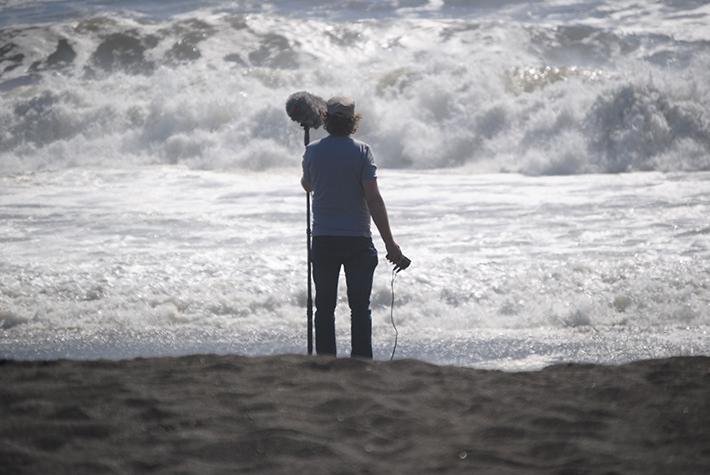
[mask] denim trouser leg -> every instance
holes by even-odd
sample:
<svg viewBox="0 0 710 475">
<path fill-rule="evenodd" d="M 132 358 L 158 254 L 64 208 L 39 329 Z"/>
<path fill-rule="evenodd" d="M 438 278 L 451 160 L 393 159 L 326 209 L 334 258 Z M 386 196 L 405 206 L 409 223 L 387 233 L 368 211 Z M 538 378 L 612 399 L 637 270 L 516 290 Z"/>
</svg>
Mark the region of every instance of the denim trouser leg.
<svg viewBox="0 0 710 475">
<path fill-rule="evenodd" d="M 334 315 L 337 298 L 338 279 L 341 265 L 344 265 L 348 292 L 348 300 L 351 311 L 352 356 L 372 358 L 370 300 L 374 270 L 377 264 L 377 253 L 371 239 L 362 237 L 318 236 L 314 238 L 312 255 L 314 280 L 316 288 L 316 311 L 315 315 L 316 347 L 317 354 L 336 354 Z"/>
<path fill-rule="evenodd" d="M 316 244 L 318 240 L 314 238 L 313 253 L 313 276 L 316 288 L 315 301 L 315 332 L 316 354 L 336 355 L 336 345 L 334 313 L 337 301 L 338 279 L 341 265 L 330 250 Z"/>
<path fill-rule="evenodd" d="M 348 303 L 351 310 L 351 331 L 352 349 L 351 356 L 356 357 L 372 358 L 371 323 L 370 298 L 374 271 L 377 264 L 376 250 L 373 257 L 371 252 L 360 253 L 344 263 L 347 286 Z"/>
</svg>

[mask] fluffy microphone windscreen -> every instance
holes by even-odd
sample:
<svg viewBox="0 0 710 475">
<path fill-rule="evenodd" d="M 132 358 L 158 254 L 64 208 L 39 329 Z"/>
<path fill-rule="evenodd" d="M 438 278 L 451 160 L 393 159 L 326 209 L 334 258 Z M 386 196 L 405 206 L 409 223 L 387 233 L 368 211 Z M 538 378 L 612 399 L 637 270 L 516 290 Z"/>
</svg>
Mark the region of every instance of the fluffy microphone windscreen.
<svg viewBox="0 0 710 475">
<path fill-rule="evenodd" d="M 290 95 L 286 103 L 286 111 L 288 115 L 293 121 L 298 122 L 301 126 L 316 129 L 322 125 L 323 121 L 323 117 L 326 111 L 326 102 L 321 98 L 305 91 L 300 91 Z"/>
</svg>

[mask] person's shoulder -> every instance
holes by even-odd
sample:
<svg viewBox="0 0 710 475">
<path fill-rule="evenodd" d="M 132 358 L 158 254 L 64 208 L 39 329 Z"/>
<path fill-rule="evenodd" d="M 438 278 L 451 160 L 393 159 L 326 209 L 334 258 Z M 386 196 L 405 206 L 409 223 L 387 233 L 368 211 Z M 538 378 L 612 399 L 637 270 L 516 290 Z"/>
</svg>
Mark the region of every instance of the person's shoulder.
<svg viewBox="0 0 710 475">
<path fill-rule="evenodd" d="M 326 138 L 322 138 L 310 142 L 306 147 L 307 148 L 315 148 L 319 146 L 324 140 Z"/>
<path fill-rule="evenodd" d="M 359 140 L 354 138 L 350 137 L 350 139 L 353 145 L 354 146 L 360 151 L 361 155 L 361 156 L 366 157 L 370 156 L 372 153 L 370 145 L 365 142 Z"/>
<path fill-rule="evenodd" d="M 350 137 L 350 139 L 354 145 L 355 145 L 362 149 L 369 149 L 370 147 L 370 145 L 362 141 L 352 137 Z"/>
<path fill-rule="evenodd" d="M 309 156 L 314 153 L 318 153 L 316 152 L 320 147 L 321 149 L 322 141 L 325 139 L 318 139 L 311 142 L 306 146 L 304 156 Z"/>
</svg>

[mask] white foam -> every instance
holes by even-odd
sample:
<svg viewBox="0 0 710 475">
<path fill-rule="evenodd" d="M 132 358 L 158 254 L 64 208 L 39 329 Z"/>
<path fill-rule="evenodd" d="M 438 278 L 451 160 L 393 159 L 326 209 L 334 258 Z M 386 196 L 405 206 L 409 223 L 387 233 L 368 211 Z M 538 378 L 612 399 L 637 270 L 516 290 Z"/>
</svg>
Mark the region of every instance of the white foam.
<svg viewBox="0 0 710 475">
<path fill-rule="evenodd" d="M 402 329 L 424 335 L 429 331 L 452 332 L 473 328 L 518 329 L 626 326 L 709 325 L 707 280 L 710 249 L 703 238 L 708 174 L 683 174 L 667 178 L 659 174 L 532 178 L 510 175 L 457 176 L 438 173 L 417 174 L 386 171 L 381 174 L 382 187 L 400 240 L 414 259 L 413 272 L 401 274 L 397 288 L 397 316 Z M 80 169 L 4 179 L 0 207 L 6 223 L 2 255 L 1 300 L 5 328 L 32 324 L 64 327 L 105 326 L 136 328 L 187 325 L 264 330 L 284 318 L 288 325 L 298 326 L 297 316 L 305 301 L 303 281 L 303 200 L 294 173 L 240 175 L 161 167 L 119 171 Z M 379 324 L 385 323 L 389 297 L 389 272 L 383 261 L 376 276 L 372 299 Z M 345 311 L 345 293 L 341 292 L 341 313 Z"/>
<path fill-rule="evenodd" d="M 278 13 L 221 13 L 205 10 L 165 19 L 147 21 L 133 14 L 79 19 L 13 33 L 12 40 L 26 56 L 21 65 L 0 77 L 10 85 L 0 99 L 0 125 L 3 131 L 0 147 L 0 174 L 80 165 L 119 166 L 123 164 L 180 163 L 200 169 L 264 169 L 299 165 L 300 155 L 291 153 L 300 141 L 300 132 L 283 113 L 284 101 L 292 91 L 305 89 L 326 96 L 342 92 L 355 96 L 364 118 L 359 136 L 373 145 L 381 166 L 403 168 L 465 167 L 468 171 L 515 171 L 537 175 L 653 170 L 707 170 L 710 153 L 710 91 L 703 77 L 709 62 L 705 43 L 659 35 L 656 29 L 637 27 L 632 34 L 620 27 L 610 11 L 607 24 L 583 20 L 575 24 L 519 20 L 514 6 L 463 19 L 403 17 L 343 23 L 290 17 Z M 132 53 L 137 62 L 126 72 L 117 66 L 112 72 L 101 71 L 92 58 L 108 34 L 132 35 L 146 49 Z M 29 73 L 30 64 L 47 60 L 59 38 L 67 38 L 78 56 L 69 67 Z M 178 42 L 190 40 L 201 57 L 174 63 L 167 54 Z M 12 86 L 11 81 L 33 76 L 26 86 Z M 134 68 L 143 68 L 148 72 L 135 74 Z M 508 15 L 508 21 L 492 21 Z"/>
</svg>

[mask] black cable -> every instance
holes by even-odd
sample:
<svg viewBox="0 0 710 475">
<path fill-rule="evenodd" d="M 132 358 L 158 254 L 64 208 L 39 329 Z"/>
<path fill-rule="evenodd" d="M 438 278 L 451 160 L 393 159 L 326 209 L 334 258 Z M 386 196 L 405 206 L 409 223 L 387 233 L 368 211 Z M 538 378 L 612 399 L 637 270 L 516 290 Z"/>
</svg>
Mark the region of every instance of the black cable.
<svg viewBox="0 0 710 475">
<path fill-rule="evenodd" d="M 389 361 L 393 360 L 397 346 L 398 338 L 398 331 L 394 319 L 393 315 L 395 296 L 394 287 L 394 283 L 397 273 L 394 268 L 392 272 L 391 287 L 391 311 L 390 313 L 391 323 L 395 332 L 395 338 L 391 356 Z"/>
</svg>

